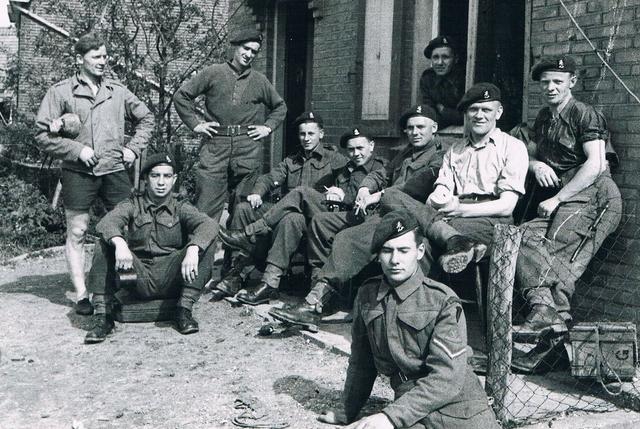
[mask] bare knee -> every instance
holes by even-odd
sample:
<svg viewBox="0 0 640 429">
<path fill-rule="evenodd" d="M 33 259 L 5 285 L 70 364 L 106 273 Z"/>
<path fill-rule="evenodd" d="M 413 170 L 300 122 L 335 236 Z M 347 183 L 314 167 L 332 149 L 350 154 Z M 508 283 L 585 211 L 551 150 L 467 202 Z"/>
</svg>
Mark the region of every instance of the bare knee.
<svg viewBox="0 0 640 429">
<path fill-rule="evenodd" d="M 66 216 L 67 220 L 67 242 L 73 244 L 82 244 L 84 240 L 88 227 L 89 219 L 89 213 L 81 213 L 73 212 L 69 211 Z"/>
</svg>

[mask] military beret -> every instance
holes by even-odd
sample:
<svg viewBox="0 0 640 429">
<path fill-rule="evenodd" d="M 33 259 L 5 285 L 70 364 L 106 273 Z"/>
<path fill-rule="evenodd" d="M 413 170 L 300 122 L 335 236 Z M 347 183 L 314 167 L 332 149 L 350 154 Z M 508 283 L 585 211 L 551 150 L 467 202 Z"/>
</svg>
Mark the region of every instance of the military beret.
<svg viewBox="0 0 640 429">
<path fill-rule="evenodd" d="M 174 159 L 166 153 L 155 153 L 147 157 L 141 169 L 141 176 L 148 174 L 154 167 L 161 164 L 166 164 L 172 166 L 175 172 L 176 166 Z"/>
<path fill-rule="evenodd" d="M 256 42 L 262 44 L 264 36 L 258 31 L 254 29 L 249 29 L 247 30 L 243 30 L 238 32 L 230 39 L 230 43 L 234 45 L 238 45 L 247 42 Z"/>
<path fill-rule="evenodd" d="M 308 122 L 312 122 L 318 124 L 319 128 L 323 128 L 323 121 L 322 117 L 318 114 L 312 111 L 305 111 L 295 119 L 293 124 L 295 128 L 302 123 Z"/>
<path fill-rule="evenodd" d="M 82 123 L 78 115 L 73 113 L 65 113 L 59 118 L 62 122 L 62 127 L 60 131 L 60 134 L 65 137 L 73 139 L 77 137 L 80 133 L 82 125 Z"/>
<path fill-rule="evenodd" d="M 468 89 L 458 104 L 457 109 L 463 112 L 472 104 L 478 102 L 501 101 L 501 92 L 498 87 L 490 83 L 484 82 L 480 82 Z"/>
<path fill-rule="evenodd" d="M 444 47 L 448 47 L 455 51 L 454 45 L 454 41 L 448 36 L 439 36 L 430 41 L 424 50 L 424 56 L 429 59 L 430 59 L 433 52 L 436 48 Z"/>
<path fill-rule="evenodd" d="M 569 56 L 561 56 L 557 57 L 545 57 L 535 64 L 531 73 L 533 81 L 539 81 L 542 73 L 546 71 L 551 71 L 573 73 L 575 74 L 577 67 L 574 59 Z"/>
<path fill-rule="evenodd" d="M 385 215 L 377 226 L 374 233 L 371 245 L 371 249 L 372 253 L 378 253 L 384 244 L 385 242 L 403 235 L 418 228 L 418 224 L 417 220 L 413 214 L 406 210 L 400 209 L 391 212 Z"/>
<path fill-rule="evenodd" d="M 353 138 L 360 137 L 364 137 L 372 141 L 372 139 L 369 133 L 362 127 L 358 126 L 351 128 L 340 136 L 340 147 L 345 148 L 348 141 Z"/>
<path fill-rule="evenodd" d="M 422 116 L 431 119 L 437 123 L 437 113 L 432 107 L 428 105 L 423 104 L 413 106 L 409 109 L 403 113 L 399 120 L 399 125 L 400 129 L 404 129 L 409 118 L 416 116 Z"/>
</svg>

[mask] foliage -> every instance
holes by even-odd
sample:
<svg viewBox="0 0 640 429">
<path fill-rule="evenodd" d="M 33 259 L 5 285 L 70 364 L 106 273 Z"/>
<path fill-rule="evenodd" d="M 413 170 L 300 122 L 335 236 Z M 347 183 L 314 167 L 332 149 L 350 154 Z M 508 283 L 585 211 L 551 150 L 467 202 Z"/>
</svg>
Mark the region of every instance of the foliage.
<svg viewBox="0 0 640 429">
<path fill-rule="evenodd" d="M 221 19 L 221 0 L 77 0 L 68 2 L 50 2 L 47 13 L 65 17 L 66 29 L 74 38 L 91 31 L 101 33 L 107 41 L 110 58 L 111 73 L 147 104 L 155 117 L 155 130 L 150 146 L 151 151 L 169 151 L 175 153 L 176 145 L 181 143 L 181 135 L 178 131 L 182 124 L 172 108 L 172 95 L 188 78 L 207 64 L 220 61 L 225 57 L 226 22 Z M 37 54 L 56 59 L 49 74 L 38 70 L 21 70 L 30 74 L 29 79 L 41 88 L 41 94 L 54 82 L 70 75 L 74 69 L 73 40 L 60 43 L 60 39 L 43 30 L 36 42 Z"/>
<path fill-rule="evenodd" d="M 64 240 L 64 216 L 63 211 L 60 207 L 53 211 L 46 198 L 36 187 L 21 180 L 3 168 L 0 172 L 1 179 L 0 184 L 0 257 L 4 258 L 14 256 L 25 252 L 62 244 Z"/>
<path fill-rule="evenodd" d="M 26 163 L 37 163 L 42 161 L 43 155 L 39 150 L 34 139 L 35 133 L 35 127 L 30 122 L 15 122 L 5 127 L 0 127 L 0 152 L 4 158 Z"/>
</svg>

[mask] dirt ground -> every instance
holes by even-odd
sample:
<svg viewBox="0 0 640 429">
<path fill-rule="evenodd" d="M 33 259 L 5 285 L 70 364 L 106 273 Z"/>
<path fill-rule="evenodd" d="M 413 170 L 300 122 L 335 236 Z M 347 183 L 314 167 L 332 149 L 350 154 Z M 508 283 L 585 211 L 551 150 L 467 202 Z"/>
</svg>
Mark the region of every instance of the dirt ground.
<svg viewBox="0 0 640 429">
<path fill-rule="evenodd" d="M 338 403 L 347 368 L 347 358 L 318 347 L 293 331 L 266 337 L 257 336 L 257 332 L 264 321 L 251 310 L 226 303 L 209 303 L 206 294 L 195 307 L 194 314 L 200 325 L 200 333 L 187 336 L 180 335 L 169 322 L 138 324 L 117 324 L 116 333 L 100 345 L 83 345 L 83 338 L 90 325 L 90 317 L 78 316 L 73 311 L 71 286 L 61 254 L 29 259 L 0 267 L 0 428 L 200 428 L 235 428 L 231 420 L 246 411 L 252 416 L 266 415 L 259 423 L 288 423 L 291 428 L 330 428 L 316 420 L 318 413 Z M 393 395 L 384 380 L 378 380 L 368 407 L 370 411 L 381 407 Z"/>
</svg>

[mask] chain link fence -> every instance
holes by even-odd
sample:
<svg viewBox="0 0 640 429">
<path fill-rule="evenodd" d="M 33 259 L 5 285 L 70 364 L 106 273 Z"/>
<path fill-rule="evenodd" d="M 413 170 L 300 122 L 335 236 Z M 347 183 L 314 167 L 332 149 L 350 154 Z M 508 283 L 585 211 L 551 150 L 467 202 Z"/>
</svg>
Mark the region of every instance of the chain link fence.
<svg viewBox="0 0 640 429">
<path fill-rule="evenodd" d="M 576 411 L 603 412 L 624 408 L 640 411 L 640 384 L 637 377 L 637 341 L 636 322 L 640 305 L 640 267 L 635 266 L 634 237 L 640 237 L 640 229 L 633 216 L 627 216 L 621 221 L 622 207 L 619 195 L 600 187 L 591 200 L 597 207 L 592 207 L 584 200 L 569 206 L 567 212 L 557 211 L 558 222 L 548 221 L 546 230 L 535 224 L 536 220 L 516 226 L 496 225 L 486 286 L 486 327 L 483 347 L 486 355 L 474 364 L 477 373 L 486 371 L 485 388 L 498 418 L 504 427 L 514 427 L 560 416 Z M 558 311 L 546 311 L 545 306 Z"/>
</svg>

